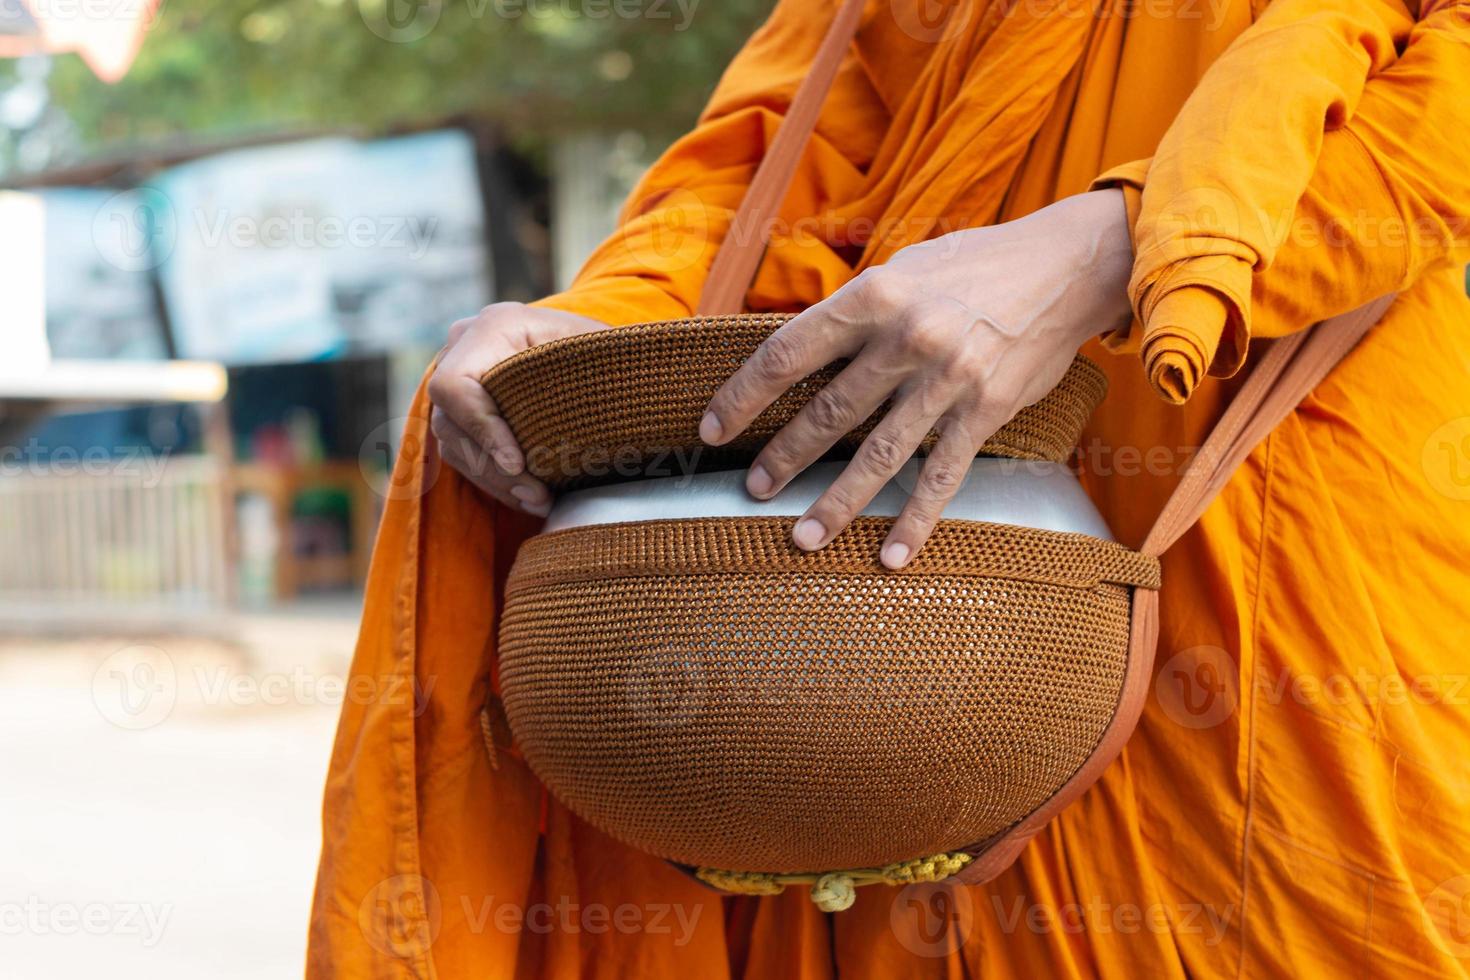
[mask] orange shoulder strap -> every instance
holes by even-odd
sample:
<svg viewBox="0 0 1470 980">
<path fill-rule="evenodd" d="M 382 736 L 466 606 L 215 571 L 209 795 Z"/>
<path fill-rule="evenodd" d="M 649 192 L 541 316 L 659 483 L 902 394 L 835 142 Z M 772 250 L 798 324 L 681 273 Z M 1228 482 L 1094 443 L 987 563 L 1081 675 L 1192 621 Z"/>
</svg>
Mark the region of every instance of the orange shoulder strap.
<svg viewBox="0 0 1470 980">
<path fill-rule="evenodd" d="M 794 96 L 783 121 L 756 172 L 711 267 L 696 313 L 703 316 L 740 312 L 767 245 L 771 230 L 839 67 L 857 32 L 864 0 L 845 0 L 822 42 L 808 72 Z"/>
</svg>

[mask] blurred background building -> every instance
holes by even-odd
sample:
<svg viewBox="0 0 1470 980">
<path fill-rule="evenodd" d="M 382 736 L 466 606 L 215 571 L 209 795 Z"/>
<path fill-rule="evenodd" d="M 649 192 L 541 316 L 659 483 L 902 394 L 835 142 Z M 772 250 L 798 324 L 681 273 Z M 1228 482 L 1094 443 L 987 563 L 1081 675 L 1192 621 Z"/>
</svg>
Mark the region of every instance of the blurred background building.
<svg viewBox="0 0 1470 980">
<path fill-rule="evenodd" d="M 276 977 L 298 973 L 317 847 L 320 788 L 350 654 L 383 486 L 409 397 L 451 322 L 497 300 L 530 300 L 565 283 L 611 226 L 618 207 L 647 162 L 694 117 L 728 58 L 770 0 L 627 0 L 172 0 L 0 1 L 0 645 L 0 947 L 0 976 Z"/>
</svg>

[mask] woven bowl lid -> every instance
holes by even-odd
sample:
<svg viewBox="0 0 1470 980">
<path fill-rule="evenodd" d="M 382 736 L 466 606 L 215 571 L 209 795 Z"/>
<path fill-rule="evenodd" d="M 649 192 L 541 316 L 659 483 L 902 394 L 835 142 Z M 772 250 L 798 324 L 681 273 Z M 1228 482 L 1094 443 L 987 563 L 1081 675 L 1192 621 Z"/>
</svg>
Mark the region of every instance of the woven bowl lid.
<svg viewBox="0 0 1470 980">
<path fill-rule="evenodd" d="M 547 343 L 510 358 L 485 373 L 482 381 L 526 453 L 528 471 L 556 491 L 647 478 L 745 467 L 759 451 L 846 363 L 841 360 L 814 373 L 779 398 L 730 444 L 716 448 L 703 445 L 697 427 L 712 396 L 765 339 L 793 314 L 747 314 L 653 322 L 584 334 Z M 983 446 L 980 455 L 1061 462 L 1069 457 L 1085 423 L 1106 392 L 1106 378 L 1098 367 L 1079 355 L 1057 387 L 1033 405 L 1022 410 Z M 831 450 L 828 459 L 848 459 L 887 410 L 887 403 Z"/>
</svg>

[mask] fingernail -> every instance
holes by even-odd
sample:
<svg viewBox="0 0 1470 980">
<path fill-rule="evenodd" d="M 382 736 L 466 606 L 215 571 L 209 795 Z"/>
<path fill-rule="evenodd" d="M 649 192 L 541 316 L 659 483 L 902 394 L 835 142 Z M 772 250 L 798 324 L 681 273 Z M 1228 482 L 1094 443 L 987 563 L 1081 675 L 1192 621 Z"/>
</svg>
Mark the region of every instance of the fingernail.
<svg viewBox="0 0 1470 980">
<path fill-rule="evenodd" d="M 723 432 L 723 427 L 716 415 L 711 412 L 706 412 L 699 425 L 699 434 L 702 441 L 708 444 L 715 444 L 720 440 Z"/>
<path fill-rule="evenodd" d="M 511 476 L 519 475 L 522 469 L 522 462 L 519 456 L 513 453 L 506 452 L 495 454 L 495 460 L 497 465 L 502 472 Z"/>
<path fill-rule="evenodd" d="M 750 470 L 747 477 L 747 489 L 754 496 L 763 497 L 769 494 L 773 487 L 773 479 L 765 468 L 761 464 L 756 464 Z"/>
<path fill-rule="evenodd" d="M 796 524 L 793 533 L 793 539 L 797 546 L 805 550 L 815 550 L 821 547 L 827 535 L 826 527 L 814 518 L 804 518 Z"/>
<path fill-rule="evenodd" d="M 899 542 L 890 542 L 883 547 L 881 553 L 881 561 L 887 568 L 896 570 L 902 568 L 907 562 L 910 556 L 910 550 L 908 546 Z"/>
<path fill-rule="evenodd" d="M 533 488 L 522 485 L 516 485 L 511 488 L 511 494 L 521 503 L 523 511 L 545 517 L 550 508 L 550 503 L 541 499 L 539 493 Z"/>
</svg>

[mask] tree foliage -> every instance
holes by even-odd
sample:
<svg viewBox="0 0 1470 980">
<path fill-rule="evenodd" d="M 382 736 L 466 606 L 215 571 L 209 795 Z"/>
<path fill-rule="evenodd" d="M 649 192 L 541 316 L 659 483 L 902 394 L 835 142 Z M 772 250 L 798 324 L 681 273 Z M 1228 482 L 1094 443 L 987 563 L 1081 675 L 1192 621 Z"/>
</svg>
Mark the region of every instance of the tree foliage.
<svg viewBox="0 0 1470 980">
<path fill-rule="evenodd" d="M 164 0 L 129 76 L 113 87 L 99 82 L 74 55 L 60 58 L 50 81 L 54 104 L 70 117 L 87 146 L 158 142 L 189 134 L 191 139 L 223 137 L 266 130 L 356 127 L 372 131 L 396 124 L 467 114 L 494 120 L 517 140 L 534 142 L 562 128 L 631 126 L 650 133 L 670 133 L 691 122 L 730 56 L 770 7 L 768 0 L 230 0 Z"/>
</svg>

